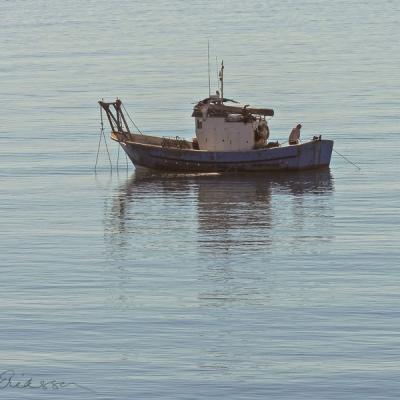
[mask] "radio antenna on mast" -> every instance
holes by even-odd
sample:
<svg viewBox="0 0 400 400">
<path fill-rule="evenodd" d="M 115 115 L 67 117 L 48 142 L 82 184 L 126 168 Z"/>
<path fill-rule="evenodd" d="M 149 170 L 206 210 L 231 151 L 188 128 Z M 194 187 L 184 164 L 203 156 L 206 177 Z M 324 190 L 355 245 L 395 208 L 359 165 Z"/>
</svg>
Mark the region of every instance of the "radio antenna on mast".
<svg viewBox="0 0 400 400">
<path fill-rule="evenodd" d="M 224 98 L 224 88 L 223 84 L 224 76 L 224 64 L 222 59 L 220 72 L 219 74 L 219 78 L 221 82 L 221 100 L 223 104 Z"/>
<path fill-rule="evenodd" d="M 210 73 L 210 52 L 209 39 L 208 42 L 208 78 L 209 94 L 209 98 L 211 95 L 211 90 Z"/>
</svg>

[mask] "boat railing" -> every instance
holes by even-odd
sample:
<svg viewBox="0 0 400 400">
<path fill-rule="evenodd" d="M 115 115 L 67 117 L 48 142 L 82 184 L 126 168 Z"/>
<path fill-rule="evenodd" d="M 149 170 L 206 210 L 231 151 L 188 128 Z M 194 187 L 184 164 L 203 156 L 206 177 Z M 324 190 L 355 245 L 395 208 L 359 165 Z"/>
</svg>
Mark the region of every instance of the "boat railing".
<svg viewBox="0 0 400 400">
<path fill-rule="evenodd" d="M 193 147 L 191 143 L 184 139 L 179 137 L 179 136 L 174 137 L 176 138 L 167 137 L 163 137 L 161 145 L 164 148 L 168 148 L 187 149 L 192 149 Z"/>
</svg>

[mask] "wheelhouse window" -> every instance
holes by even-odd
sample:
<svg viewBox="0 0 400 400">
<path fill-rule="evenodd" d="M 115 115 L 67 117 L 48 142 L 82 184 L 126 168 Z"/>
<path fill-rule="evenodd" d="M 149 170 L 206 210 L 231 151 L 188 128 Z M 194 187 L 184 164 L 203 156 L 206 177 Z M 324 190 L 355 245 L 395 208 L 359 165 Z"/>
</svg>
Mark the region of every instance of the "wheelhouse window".
<svg viewBox="0 0 400 400">
<path fill-rule="evenodd" d="M 202 129 L 202 121 L 199 119 L 197 119 L 197 129 Z"/>
</svg>

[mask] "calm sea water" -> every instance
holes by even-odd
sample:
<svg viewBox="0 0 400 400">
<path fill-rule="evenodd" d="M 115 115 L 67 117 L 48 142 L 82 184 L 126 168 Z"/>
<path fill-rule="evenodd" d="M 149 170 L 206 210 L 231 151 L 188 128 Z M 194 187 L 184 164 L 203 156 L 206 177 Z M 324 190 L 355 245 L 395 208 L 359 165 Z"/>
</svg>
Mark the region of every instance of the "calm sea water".
<svg viewBox="0 0 400 400">
<path fill-rule="evenodd" d="M 1 1 L 0 82 L 0 229 L 0 399 L 398 399 L 400 395 L 400 276 L 399 189 L 400 7 L 396 1 L 212 1 L 121 1 Z M 277 110 L 270 124 L 272 138 L 285 141 L 293 125 L 302 122 L 304 140 L 316 134 L 335 140 L 335 149 L 360 166 L 361 171 L 334 153 L 330 170 L 292 174 L 154 176 L 135 173 L 115 144 L 109 142 L 113 171 L 111 175 L 103 143 L 96 176 L 93 171 L 99 135 L 98 99 L 120 97 L 142 131 L 162 135 L 193 137 L 192 103 L 208 95 L 207 40 L 211 43 L 212 87 L 216 87 L 216 58 L 225 60 L 225 96 Z"/>
</svg>

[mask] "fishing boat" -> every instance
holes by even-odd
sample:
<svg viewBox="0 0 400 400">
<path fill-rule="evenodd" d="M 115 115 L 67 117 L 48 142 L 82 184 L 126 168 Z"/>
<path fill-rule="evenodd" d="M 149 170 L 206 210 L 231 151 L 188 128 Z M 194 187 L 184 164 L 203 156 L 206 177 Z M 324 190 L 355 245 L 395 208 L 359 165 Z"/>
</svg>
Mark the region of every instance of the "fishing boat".
<svg viewBox="0 0 400 400">
<path fill-rule="evenodd" d="M 163 137 L 144 134 L 137 129 L 136 133 L 129 128 L 126 116 L 127 112 L 120 99 L 113 102 L 98 101 L 102 111 L 104 110 L 111 128 L 111 139 L 119 143 L 135 166 L 153 170 L 189 173 L 214 173 L 250 171 L 299 170 L 329 167 L 333 146 L 333 140 L 323 140 L 320 135 L 316 135 L 309 141 L 281 144 L 276 141 L 269 141 L 268 119 L 274 116 L 274 110 L 267 108 L 257 108 L 225 98 L 223 94 L 223 78 L 224 66 L 222 61 L 219 77 L 221 90 L 196 103 L 192 113 L 195 123 L 195 136 L 192 140 L 176 137 Z"/>
</svg>

